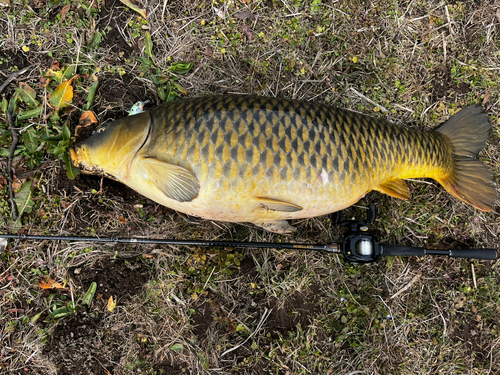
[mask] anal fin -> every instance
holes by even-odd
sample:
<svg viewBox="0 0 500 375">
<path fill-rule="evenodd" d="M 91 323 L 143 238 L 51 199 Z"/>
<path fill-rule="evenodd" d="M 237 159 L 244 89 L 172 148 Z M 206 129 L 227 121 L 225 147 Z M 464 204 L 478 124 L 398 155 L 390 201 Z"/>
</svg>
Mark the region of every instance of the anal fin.
<svg viewBox="0 0 500 375">
<path fill-rule="evenodd" d="M 295 212 L 299 211 L 303 209 L 302 207 L 292 203 L 270 198 L 262 197 L 256 197 L 255 199 L 259 204 L 262 208 L 273 211 L 290 212 Z"/>
<path fill-rule="evenodd" d="M 373 189 L 386 194 L 390 196 L 402 199 L 410 199 L 410 194 L 406 182 L 401 179 L 397 178 L 395 179 L 391 179 L 386 181 Z"/>
</svg>

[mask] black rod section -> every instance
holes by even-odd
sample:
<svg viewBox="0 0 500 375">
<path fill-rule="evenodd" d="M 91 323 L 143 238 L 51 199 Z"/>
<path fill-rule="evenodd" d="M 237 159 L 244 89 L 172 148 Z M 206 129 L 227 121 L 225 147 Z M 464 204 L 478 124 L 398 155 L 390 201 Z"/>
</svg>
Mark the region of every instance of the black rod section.
<svg viewBox="0 0 500 375">
<path fill-rule="evenodd" d="M 259 248 L 290 249 L 325 251 L 331 253 L 339 253 L 339 245 L 334 243 L 329 245 L 309 244 L 276 243 L 256 242 L 219 241 L 195 240 L 152 239 L 144 238 L 99 237 L 71 236 L 54 236 L 32 235 L 18 235 L 0 234 L 0 238 L 18 239 L 25 240 L 58 240 L 69 241 L 92 242 L 132 243 L 135 244 L 159 244 L 174 245 L 209 246 Z"/>
</svg>

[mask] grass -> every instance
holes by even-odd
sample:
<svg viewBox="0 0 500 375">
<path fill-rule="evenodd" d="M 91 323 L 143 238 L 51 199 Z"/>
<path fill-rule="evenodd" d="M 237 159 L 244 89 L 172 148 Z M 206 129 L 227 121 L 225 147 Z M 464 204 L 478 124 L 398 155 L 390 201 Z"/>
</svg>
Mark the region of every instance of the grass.
<svg viewBox="0 0 500 375">
<path fill-rule="evenodd" d="M 8 86 L 3 93 L 4 103 L 10 104 L 22 82 L 36 91 L 36 105 L 21 97 L 15 102 L 17 113 L 24 113 L 48 102 L 62 81 L 53 80 L 45 89 L 39 80 L 58 62 L 62 71 L 74 65 L 73 96 L 69 105 L 17 121 L 22 134 L 14 164 L 19 186 L 31 182 L 31 210 L 24 212 L 19 226 L 25 233 L 160 237 L 229 240 L 335 242 L 342 232 L 328 216 L 294 222 L 298 230 L 293 236 L 270 234 L 250 225 L 187 220 L 114 182 L 95 177 L 79 176 L 70 181 L 62 157 L 69 143 L 86 139 L 98 124 L 74 131 L 83 112 L 92 109 L 100 123 L 124 116 L 135 102 L 149 100 L 155 104 L 182 95 L 195 96 L 216 93 L 248 93 L 311 100 L 357 111 L 423 130 L 434 128 L 466 105 L 482 102 L 494 127 L 488 145 L 480 155 L 498 181 L 500 23 L 491 3 L 420 1 L 317 1 L 295 0 L 245 1 L 180 1 L 151 4 L 146 19 L 117 1 L 83 1 L 78 3 L 63 1 L 24 2 L 0 9 L 0 73 L 5 77 L 31 63 L 35 67 Z M 497 263 L 440 258 L 385 258 L 374 264 L 352 266 L 339 257 L 296 251 L 217 248 L 110 245 L 24 241 L 17 245 L 12 241 L 0 256 L 0 370 L 9 373 L 63 374 L 124 373 L 167 374 L 195 373 L 214 374 L 329 374 L 493 374 L 498 372 L 500 293 Z M 500 227 L 497 211 L 485 214 L 453 199 L 435 181 L 409 181 L 412 200 L 400 201 L 372 191 L 359 205 L 377 204 L 380 216 L 372 228 L 381 242 L 437 248 L 464 247 L 497 247 Z M 5 182 L 10 135 L 3 109 L 0 116 L 0 231 L 7 232 L 11 211 Z M 49 313 L 73 300 L 81 309 L 76 313 L 45 323 Z M 92 280 L 98 282 L 96 294 L 88 308 L 81 304 Z M 66 289 L 43 290 L 38 284 L 49 275 Z M 344 217 L 365 215 L 361 207 L 350 207 Z M 117 296 L 117 307 L 111 313 L 106 306 L 109 296 Z M 42 139 L 47 134 L 61 137 L 54 145 Z M 251 11 L 256 20 L 238 14 Z M 65 124 L 71 137 L 63 136 Z M 97 86 L 93 99 L 91 93 L 95 81 Z M 189 70 L 181 63 L 194 63 Z"/>
</svg>

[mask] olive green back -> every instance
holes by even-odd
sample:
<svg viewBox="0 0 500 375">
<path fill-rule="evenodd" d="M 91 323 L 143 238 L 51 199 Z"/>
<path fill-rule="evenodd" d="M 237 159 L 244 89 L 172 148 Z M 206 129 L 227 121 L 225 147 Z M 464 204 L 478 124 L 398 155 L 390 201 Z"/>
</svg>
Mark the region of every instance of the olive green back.
<svg viewBox="0 0 500 375">
<path fill-rule="evenodd" d="M 379 180 L 404 171 L 409 166 L 427 168 L 432 165 L 448 165 L 451 155 L 443 135 L 434 132 L 424 133 L 392 125 L 385 121 L 337 108 L 300 101 L 247 96 L 235 96 L 227 95 L 196 98 L 171 103 L 154 108 L 151 112 L 153 127 L 147 151 L 148 155 L 183 166 L 196 172 L 201 183 L 210 180 L 218 180 L 218 186 L 240 184 L 256 177 L 262 178 L 258 184 L 266 184 L 264 188 L 285 190 L 294 185 L 314 187 L 320 185 L 324 186 L 326 181 L 332 186 L 330 194 L 336 194 L 334 190 L 340 184 L 346 189 L 356 186 L 376 186 Z"/>
</svg>

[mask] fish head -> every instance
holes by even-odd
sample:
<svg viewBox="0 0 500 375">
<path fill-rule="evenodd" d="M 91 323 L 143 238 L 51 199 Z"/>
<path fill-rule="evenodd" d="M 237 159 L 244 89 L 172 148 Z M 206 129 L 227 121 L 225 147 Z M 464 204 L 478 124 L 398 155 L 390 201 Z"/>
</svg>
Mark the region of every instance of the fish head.
<svg viewBox="0 0 500 375">
<path fill-rule="evenodd" d="M 139 114 L 122 118 L 109 123 L 97 129 L 91 137 L 75 146 L 75 149 L 70 149 L 70 154 L 74 165 L 85 173 L 90 174 L 99 174 L 123 181 L 127 179 L 129 174 L 131 164 L 137 154 L 147 142 L 151 127 L 151 121 L 149 112 L 144 112 Z"/>
</svg>

